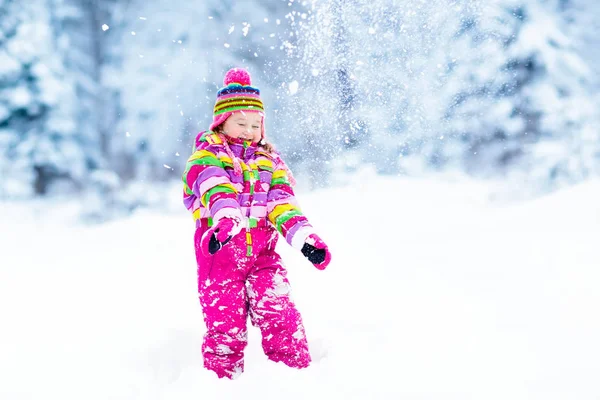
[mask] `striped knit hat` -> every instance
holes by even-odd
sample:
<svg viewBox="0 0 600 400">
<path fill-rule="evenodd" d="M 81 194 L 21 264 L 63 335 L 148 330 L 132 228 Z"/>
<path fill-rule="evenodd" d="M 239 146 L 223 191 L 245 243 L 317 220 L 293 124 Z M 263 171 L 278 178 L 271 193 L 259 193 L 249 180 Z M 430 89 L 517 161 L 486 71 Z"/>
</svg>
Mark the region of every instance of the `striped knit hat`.
<svg viewBox="0 0 600 400">
<path fill-rule="evenodd" d="M 251 112 L 259 112 L 264 120 L 264 107 L 260 97 L 260 89 L 251 86 L 251 79 L 249 74 L 246 70 L 238 68 L 233 68 L 228 71 L 224 78 L 224 87 L 217 92 L 217 98 L 214 108 L 213 121 L 209 128 L 211 131 L 223 123 L 230 116 L 236 111 Z M 264 139 L 264 122 L 262 125 L 262 136 Z"/>
</svg>

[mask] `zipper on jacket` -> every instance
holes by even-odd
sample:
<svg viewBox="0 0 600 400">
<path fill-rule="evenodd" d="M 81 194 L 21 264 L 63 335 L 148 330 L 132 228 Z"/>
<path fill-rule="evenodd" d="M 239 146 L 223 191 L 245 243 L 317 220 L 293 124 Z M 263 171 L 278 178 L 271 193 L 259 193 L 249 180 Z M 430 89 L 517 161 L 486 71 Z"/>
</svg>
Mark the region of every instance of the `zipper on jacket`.
<svg viewBox="0 0 600 400">
<path fill-rule="evenodd" d="M 256 175 L 254 175 L 259 173 L 253 169 L 252 166 L 255 163 L 246 162 L 246 151 L 248 147 L 248 142 L 244 140 L 243 153 L 243 158 L 244 162 L 248 167 L 248 173 L 250 188 L 248 202 L 249 200 L 249 205 L 246 214 L 247 219 L 246 234 L 247 255 L 248 257 L 252 256 L 253 252 L 253 248 L 251 234 L 251 228 L 250 224 L 251 212 L 253 204 L 253 198 L 255 190 L 255 185 L 257 181 Z"/>
<path fill-rule="evenodd" d="M 248 147 L 248 142 L 246 141 L 244 141 L 243 144 L 242 161 L 246 162 L 246 151 Z"/>
</svg>

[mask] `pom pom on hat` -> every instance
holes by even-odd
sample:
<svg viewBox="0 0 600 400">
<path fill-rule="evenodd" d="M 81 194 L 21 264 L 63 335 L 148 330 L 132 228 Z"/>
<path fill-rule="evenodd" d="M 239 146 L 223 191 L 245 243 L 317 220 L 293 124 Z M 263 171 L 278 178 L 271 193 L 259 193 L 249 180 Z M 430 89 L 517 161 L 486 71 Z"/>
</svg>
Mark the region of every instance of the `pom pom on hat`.
<svg viewBox="0 0 600 400">
<path fill-rule="evenodd" d="M 224 78 L 224 86 L 227 86 L 233 83 L 239 84 L 243 86 L 251 86 L 251 79 L 249 74 L 246 70 L 239 68 L 234 68 L 229 70 L 226 74 Z"/>
<path fill-rule="evenodd" d="M 225 121 L 217 116 L 223 114 L 238 111 L 259 112 L 264 113 L 264 106 L 260 97 L 260 91 L 258 88 L 251 86 L 250 74 L 244 68 L 232 68 L 225 74 L 224 81 L 224 87 L 218 90 L 217 97 L 213 112 L 214 120 L 211 126 L 215 127 Z"/>
</svg>

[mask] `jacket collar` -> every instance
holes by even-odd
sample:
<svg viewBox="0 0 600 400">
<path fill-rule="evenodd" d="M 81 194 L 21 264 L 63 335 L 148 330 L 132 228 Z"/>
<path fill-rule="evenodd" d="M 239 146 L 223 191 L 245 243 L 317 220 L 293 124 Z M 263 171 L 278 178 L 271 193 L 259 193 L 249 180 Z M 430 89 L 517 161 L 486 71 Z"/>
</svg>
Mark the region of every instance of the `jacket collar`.
<svg viewBox="0 0 600 400">
<path fill-rule="evenodd" d="M 246 140 L 228 137 L 229 136 L 225 136 L 232 152 L 235 156 L 241 159 L 246 160 L 254 155 L 257 148 L 257 143 L 253 142 L 250 140 Z"/>
</svg>

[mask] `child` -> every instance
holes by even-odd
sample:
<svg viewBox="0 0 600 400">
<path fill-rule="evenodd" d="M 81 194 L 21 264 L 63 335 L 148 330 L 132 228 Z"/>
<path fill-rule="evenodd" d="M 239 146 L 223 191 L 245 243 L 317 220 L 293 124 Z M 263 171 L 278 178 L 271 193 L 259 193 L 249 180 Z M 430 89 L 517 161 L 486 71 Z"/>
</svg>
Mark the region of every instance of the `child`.
<svg viewBox="0 0 600 400">
<path fill-rule="evenodd" d="M 286 270 L 279 255 L 275 250 L 279 231 L 289 244 L 301 251 L 318 269 L 325 269 L 330 262 L 331 256 L 326 244 L 318 237 L 297 205 L 292 188 L 293 180 L 290 172 L 278 153 L 265 141 L 264 110 L 259 90 L 252 86 L 249 74 L 243 69 L 231 69 L 225 76 L 223 88 L 218 91 L 214 112 L 214 119 L 208 131 L 199 134 L 183 175 L 184 187 L 184 204 L 193 214 L 196 224 L 194 241 L 198 268 L 198 291 L 207 330 L 202 347 L 205 368 L 215 372 L 219 378 L 233 379 L 243 372 L 243 351 L 247 343 L 247 314 L 262 333 L 262 347 L 268 358 L 295 368 L 306 368 L 311 361 L 301 317 L 290 297 L 290 289 Z"/>
</svg>

